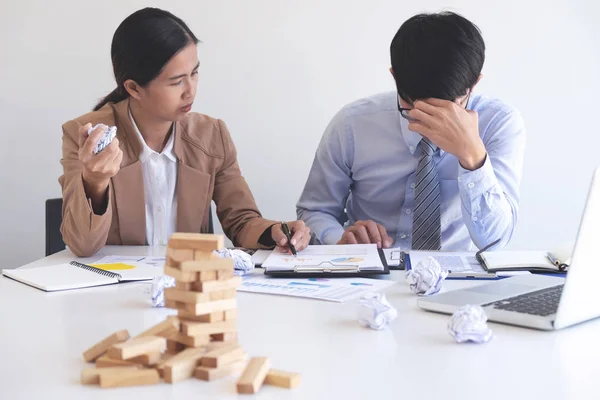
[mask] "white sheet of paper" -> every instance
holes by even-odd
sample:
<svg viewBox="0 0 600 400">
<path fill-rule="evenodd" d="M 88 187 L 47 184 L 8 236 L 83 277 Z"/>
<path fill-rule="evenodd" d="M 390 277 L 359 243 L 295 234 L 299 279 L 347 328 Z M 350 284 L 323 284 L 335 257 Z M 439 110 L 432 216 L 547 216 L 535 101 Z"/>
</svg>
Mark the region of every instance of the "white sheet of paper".
<svg viewBox="0 0 600 400">
<path fill-rule="evenodd" d="M 271 278 L 258 271 L 252 274 L 243 276 L 242 284 L 236 289 L 241 292 L 247 292 L 308 298 L 338 302 L 343 302 L 358 298 L 368 291 L 377 291 L 390 286 L 397 282 L 386 280 L 381 280 L 362 278 L 315 278 L 293 279 Z"/>
<path fill-rule="evenodd" d="M 304 250 L 297 253 L 297 258 L 291 255 L 273 251 L 263 263 L 262 267 L 271 271 L 282 271 L 293 270 L 295 266 L 314 267 L 344 267 L 357 266 L 362 270 L 383 270 L 384 268 L 379 255 L 376 244 L 368 244 L 364 245 L 323 245 L 309 246 Z"/>
<path fill-rule="evenodd" d="M 449 272 L 449 277 L 502 277 L 526 274 L 530 273 L 527 271 L 512 271 L 493 273 L 486 272 L 477 260 L 474 252 L 463 252 L 419 251 L 410 251 L 410 259 L 411 267 L 416 265 L 421 261 L 430 256 L 434 257 L 438 262 L 443 270 Z"/>
</svg>

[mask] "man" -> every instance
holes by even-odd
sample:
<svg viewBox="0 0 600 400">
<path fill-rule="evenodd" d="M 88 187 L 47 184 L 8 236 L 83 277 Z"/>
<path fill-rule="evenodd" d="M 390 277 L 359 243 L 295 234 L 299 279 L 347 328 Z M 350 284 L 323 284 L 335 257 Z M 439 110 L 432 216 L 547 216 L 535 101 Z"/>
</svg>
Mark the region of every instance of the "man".
<svg viewBox="0 0 600 400">
<path fill-rule="evenodd" d="M 305 187 L 297 206 L 298 217 L 306 222 L 314 233 L 317 242 L 323 244 L 375 243 L 380 247 L 399 247 L 405 249 L 465 251 L 481 248 L 498 240 L 496 247 L 504 246 L 511 238 L 517 222 L 520 183 L 525 144 L 525 128 L 518 111 L 500 101 L 472 93 L 480 79 L 485 56 L 485 45 L 479 30 L 473 23 L 455 13 L 446 12 L 437 14 L 423 14 L 412 17 L 401 26 L 391 43 L 391 71 L 396 83 L 396 91 L 361 99 L 342 108 L 327 127 L 319 146 Z"/>
</svg>

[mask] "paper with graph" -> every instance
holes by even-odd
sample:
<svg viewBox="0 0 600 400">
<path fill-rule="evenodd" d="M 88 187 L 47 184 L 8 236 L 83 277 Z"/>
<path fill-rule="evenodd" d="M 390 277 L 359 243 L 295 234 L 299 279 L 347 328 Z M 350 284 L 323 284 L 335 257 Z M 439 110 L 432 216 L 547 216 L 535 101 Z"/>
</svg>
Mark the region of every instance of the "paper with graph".
<svg viewBox="0 0 600 400">
<path fill-rule="evenodd" d="M 385 270 L 375 244 L 359 244 L 357 245 L 323 245 L 309 246 L 304 250 L 297 253 L 297 258 L 292 255 L 273 251 L 269 257 L 263 262 L 262 267 L 269 271 L 290 271 L 300 268 L 317 268 L 330 269 L 357 267 L 362 271 Z"/>
</svg>

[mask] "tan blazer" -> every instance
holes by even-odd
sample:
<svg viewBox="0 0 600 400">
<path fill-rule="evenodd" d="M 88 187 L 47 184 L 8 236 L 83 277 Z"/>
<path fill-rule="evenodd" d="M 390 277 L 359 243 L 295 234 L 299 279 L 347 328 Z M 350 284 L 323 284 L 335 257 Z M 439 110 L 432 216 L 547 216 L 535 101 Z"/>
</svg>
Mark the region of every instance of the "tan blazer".
<svg viewBox="0 0 600 400">
<path fill-rule="evenodd" d="M 63 219 L 61 227 L 64 243 L 78 256 L 90 256 L 106 245 L 146 245 L 145 205 L 142 167 L 139 158 L 142 147 L 128 116 L 129 100 L 115 104 L 109 103 L 99 110 L 67 122 L 63 126 L 62 160 L 63 174 L 59 179 L 63 195 Z M 238 165 L 235 147 L 224 122 L 198 113 L 189 113 L 183 120 L 176 122 L 174 152 L 178 160 L 177 195 L 177 232 L 207 232 L 210 201 L 215 200 L 217 213 L 225 233 L 235 245 L 250 248 L 265 248 L 257 242 L 263 232 L 277 222 L 263 219 Z M 103 215 L 94 215 L 90 201 L 85 194 L 82 177 L 82 165 L 78 158 L 78 129 L 87 123 L 96 124 L 115 125 L 123 156 L 120 171 L 110 180 L 108 207 Z"/>
</svg>

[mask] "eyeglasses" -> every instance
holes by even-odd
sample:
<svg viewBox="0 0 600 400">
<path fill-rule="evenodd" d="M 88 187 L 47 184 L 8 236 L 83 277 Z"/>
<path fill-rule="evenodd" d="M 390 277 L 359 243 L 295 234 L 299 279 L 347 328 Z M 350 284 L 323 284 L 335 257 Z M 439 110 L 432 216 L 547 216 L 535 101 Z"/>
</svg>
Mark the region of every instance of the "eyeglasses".
<svg viewBox="0 0 600 400">
<path fill-rule="evenodd" d="M 412 110 L 414 108 L 402 108 L 400 105 L 400 96 L 398 95 L 397 103 L 398 111 L 399 111 L 401 116 L 407 120 L 410 121 L 417 121 L 416 119 L 409 116 L 408 112 Z M 464 107 L 466 110 L 470 97 L 471 91 L 469 91 L 469 93 L 466 99 Z"/>
</svg>

